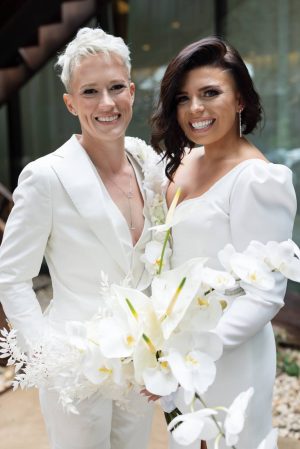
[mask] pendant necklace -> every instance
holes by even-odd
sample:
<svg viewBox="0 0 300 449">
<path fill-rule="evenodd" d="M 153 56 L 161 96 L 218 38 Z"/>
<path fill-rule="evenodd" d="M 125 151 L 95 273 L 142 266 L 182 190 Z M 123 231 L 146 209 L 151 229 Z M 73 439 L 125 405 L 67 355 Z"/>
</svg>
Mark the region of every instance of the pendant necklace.
<svg viewBox="0 0 300 449">
<path fill-rule="evenodd" d="M 129 226 L 130 230 L 134 230 L 136 229 L 133 223 L 132 210 L 131 200 L 133 199 L 134 195 L 133 196 L 132 175 L 130 171 L 129 176 L 129 185 L 128 192 L 124 191 L 113 179 L 109 178 L 108 179 L 126 198 L 128 203 L 129 215 Z M 100 174 L 101 176 L 101 172 L 98 167 L 96 167 Z M 130 167 L 131 169 L 131 165 L 129 161 L 128 160 Z"/>
</svg>

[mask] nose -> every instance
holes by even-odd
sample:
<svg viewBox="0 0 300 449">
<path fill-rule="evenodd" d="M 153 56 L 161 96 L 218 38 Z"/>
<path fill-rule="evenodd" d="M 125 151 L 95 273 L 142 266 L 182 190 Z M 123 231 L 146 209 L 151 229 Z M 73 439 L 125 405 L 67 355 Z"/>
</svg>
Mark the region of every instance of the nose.
<svg viewBox="0 0 300 449">
<path fill-rule="evenodd" d="M 202 111 L 204 110 L 204 106 L 201 100 L 197 97 L 193 97 L 191 103 L 191 112 L 197 112 Z"/>
<path fill-rule="evenodd" d="M 106 107 L 110 108 L 111 107 L 115 104 L 113 99 L 109 91 L 105 90 L 101 93 L 99 100 L 99 106 L 102 106 L 106 108 Z"/>
</svg>

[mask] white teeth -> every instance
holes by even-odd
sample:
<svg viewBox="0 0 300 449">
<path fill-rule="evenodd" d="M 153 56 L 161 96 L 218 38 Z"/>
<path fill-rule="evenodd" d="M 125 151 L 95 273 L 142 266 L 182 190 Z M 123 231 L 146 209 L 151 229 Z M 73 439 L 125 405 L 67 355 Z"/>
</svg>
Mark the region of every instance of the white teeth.
<svg viewBox="0 0 300 449">
<path fill-rule="evenodd" d="M 211 120 L 207 120 L 193 123 L 191 124 L 193 128 L 198 129 L 202 129 L 207 127 L 213 123 L 213 122 L 212 118 Z"/>
<path fill-rule="evenodd" d="M 118 117 L 118 115 L 114 115 L 116 116 L 102 117 L 96 117 L 96 120 L 100 122 L 110 122 L 116 120 Z"/>
</svg>

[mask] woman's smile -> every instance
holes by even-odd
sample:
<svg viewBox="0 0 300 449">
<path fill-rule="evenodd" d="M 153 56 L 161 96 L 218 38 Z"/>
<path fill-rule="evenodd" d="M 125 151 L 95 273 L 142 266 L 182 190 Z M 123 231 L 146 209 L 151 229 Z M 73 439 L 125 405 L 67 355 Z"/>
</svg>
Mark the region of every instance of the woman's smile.
<svg viewBox="0 0 300 449">
<path fill-rule="evenodd" d="M 95 117 L 95 120 L 98 122 L 106 124 L 113 124 L 117 122 L 117 121 L 121 116 L 121 114 L 113 114 L 115 115 L 105 116 L 101 116 Z"/>
<path fill-rule="evenodd" d="M 201 120 L 197 119 L 197 121 L 194 121 L 190 122 L 190 125 L 193 130 L 200 131 L 205 131 L 211 128 L 211 127 L 215 121 L 215 119 L 209 119 Z"/>
</svg>

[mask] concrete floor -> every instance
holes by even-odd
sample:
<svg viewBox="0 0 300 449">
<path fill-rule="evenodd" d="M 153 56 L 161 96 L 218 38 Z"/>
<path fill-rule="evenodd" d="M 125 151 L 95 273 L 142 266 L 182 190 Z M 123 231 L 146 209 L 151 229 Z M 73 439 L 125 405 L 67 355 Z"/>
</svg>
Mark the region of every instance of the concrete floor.
<svg viewBox="0 0 300 449">
<path fill-rule="evenodd" d="M 43 420 L 39 410 L 38 395 L 36 389 L 26 390 L 27 391 L 17 390 L 15 393 L 10 390 L 0 396 L 0 447 L 4 449 L 49 449 Z M 167 433 L 163 416 L 158 407 L 157 407 L 153 423 L 153 427 L 151 439 L 148 449 L 167 449 Z M 300 449 L 300 441 L 290 440 L 285 439 L 280 441 L 279 449 Z"/>
</svg>

